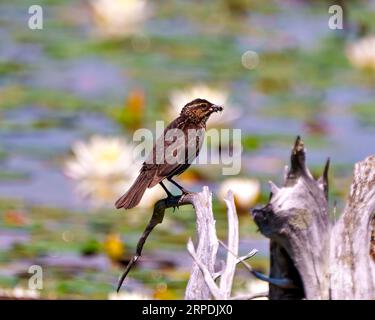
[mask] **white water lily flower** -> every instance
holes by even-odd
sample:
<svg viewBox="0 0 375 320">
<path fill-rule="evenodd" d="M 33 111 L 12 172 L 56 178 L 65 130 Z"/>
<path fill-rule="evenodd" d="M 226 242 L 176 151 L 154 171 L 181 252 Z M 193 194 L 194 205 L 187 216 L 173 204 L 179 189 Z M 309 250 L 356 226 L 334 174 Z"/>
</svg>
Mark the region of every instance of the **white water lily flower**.
<svg viewBox="0 0 375 320">
<path fill-rule="evenodd" d="M 138 175 L 142 163 L 133 158 L 133 146 L 128 143 L 124 140 L 116 137 L 107 137 L 93 136 L 88 143 L 80 141 L 75 143 L 72 147 L 73 157 L 66 161 L 64 169 L 65 175 L 77 181 L 77 193 L 83 198 L 90 198 L 96 206 L 101 206 L 107 204 L 113 204 L 121 195 L 127 191 Z M 146 207 L 153 206 L 155 202 L 163 197 L 164 193 L 162 189 L 157 186 L 148 190 L 147 189 L 139 207 Z"/>
<path fill-rule="evenodd" d="M 260 182 L 254 179 L 236 178 L 229 178 L 221 183 L 218 193 L 219 199 L 223 200 L 227 196 L 228 190 L 232 190 L 235 200 L 236 204 L 239 208 L 243 210 L 248 209 L 253 205 L 254 205 L 260 194 Z"/>
<path fill-rule="evenodd" d="M 247 282 L 245 290 L 237 290 L 234 295 L 236 297 L 245 297 L 249 296 L 263 293 L 267 293 L 269 291 L 268 284 L 267 282 L 256 279 Z M 257 299 L 265 300 L 269 300 L 268 299 L 267 297 L 262 297 Z"/>
<path fill-rule="evenodd" d="M 74 157 L 66 163 L 65 170 L 66 175 L 74 179 L 95 178 L 122 177 L 125 173 L 123 172 L 128 170 L 129 174 L 133 174 L 134 165 L 133 158 L 133 150 L 132 146 L 123 140 L 116 138 L 93 136 L 88 143 L 81 141 L 79 141 L 73 144 L 72 149 Z"/>
<path fill-rule="evenodd" d="M 123 291 L 118 293 L 116 292 L 112 292 L 108 294 L 108 300 L 149 300 L 153 299 L 149 296 L 145 294 L 137 292 L 125 292 Z"/>
<path fill-rule="evenodd" d="M 173 119 L 177 117 L 180 113 L 181 109 L 188 103 L 197 98 L 205 99 L 212 103 L 224 106 L 223 112 L 219 113 L 215 113 L 211 115 L 209 120 L 207 124 L 212 127 L 219 126 L 230 123 L 236 119 L 239 118 L 240 114 L 239 110 L 228 104 L 229 97 L 229 93 L 227 91 L 214 89 L 207 86 L 203 84 L 199 84 L 195 86 L 188 89 L 183 90 L 179 90 L 173 91 L 170 95 L 170 103 L 171 105 L 168 114 L 169 119 Z"/>
<path fill-rule="evenodd" d="M 20 287 L 14 287 L 16 288 L 6 289 L 0 288 L 0 297 L 4 298 L 13 299 L 38 299 L 40 298 L 40 294 L 38 290 L 32 289 L 28 289 Z"/>
<path fill-rule="evenodd" d="M 366 69 L 370 70 L 375 71 L 375 36 L 366 37 L 359 40 L 349 45 L 346 51 L 347 56 L 352 65 L 360 69 Z"/>
<path fill-rule="evenodd" d="M 91 0 L 90 3 L 93 11 L 95 22 L 101 35 L 109 37 L 119 37 L 139 33 L 142 25 L 149 15 L 149 8 L 146 0 Z"/>
</svg>

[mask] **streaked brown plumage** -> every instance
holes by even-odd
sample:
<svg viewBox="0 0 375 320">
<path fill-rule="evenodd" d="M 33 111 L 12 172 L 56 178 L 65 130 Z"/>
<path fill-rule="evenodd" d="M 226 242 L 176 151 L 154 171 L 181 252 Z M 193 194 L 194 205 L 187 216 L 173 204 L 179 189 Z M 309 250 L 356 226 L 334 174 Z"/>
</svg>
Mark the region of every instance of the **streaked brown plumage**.
<svg viewBox="0 0 375 320">
<path fill-rule="evenodd" d="M 123 208 L 130 209 L 139 204 L 146 189 L 151 188 L 159 183 L 170 197 L 171 194 L 162 182 L 166 179 L 178 187 L 184 193 L 188 192 L 173 180 L 173 176 L 178 175 L 184 172 L 198 155 L 202 144 L 206 127 L 206 123 L 210 115 L 214 112 L 222 111 L 224 107 L 215 105 L 203 99 L 196 99 L 185 105 L 181 111 L 180 116 L 173 121 L 165 128 L 164 133 L 154 144 L 153 151 L 149 157 L 143 164 L 138 177 L 130 188 L 115 204 L 117 209 Z M 160 155 L 160 150 L 164 150 L 162 156 L 167 160 L 174 157 L 183 160 L 176 163 L 168 163 L 168 161 L 161 162 L 157 160 Z M 199 137 L 189 135 L 189 129 L 200 131 Z M 176 129 L 182 130 L 183 134 L 175 137 L 173 133 L 179 131 Z M 173 154 L 169 152 L 169 148 L 173 150 Z M 172 141 L 171 137 L 175 138 Z"/>
</svg>

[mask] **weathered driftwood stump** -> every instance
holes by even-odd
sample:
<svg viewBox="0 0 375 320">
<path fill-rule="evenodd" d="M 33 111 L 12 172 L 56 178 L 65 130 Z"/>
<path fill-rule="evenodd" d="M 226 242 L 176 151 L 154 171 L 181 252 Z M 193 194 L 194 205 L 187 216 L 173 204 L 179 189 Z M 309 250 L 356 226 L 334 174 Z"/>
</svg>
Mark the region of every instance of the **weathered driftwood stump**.
<svg viewBox="0 0 375 320">
<path fill-rule="evenodd" d="M 142 253 L 143 247 L 148 237 L 155 227 L 162 222 L 167 208 L 174 208 L 185 205 L 192 205 L 196 215 L 197 233 L 196 231 L 197 244 L 196 249 L 191 239 L 189 240 L 187 248 L 193 259 L 193 263 L 189 279 L 185 293 L 185 299 L 192 300 L 213 299 L 232 299 L 231 294 L 236 265 L 242 262 L 254 276 L 268 282 L 266 277 L 254 271 L 245 261 L 255 255 L 257 250 L 253 250 L 243 257 L 238 257 L 239 236 L 238 219 L 234 202 L 233 194 L 229 191 L 225 201 L 227 206 L 228 224 L 228 237 L 226 245 L 217 238 L 216 231 L 215 221 L 212 209 L 212 196 L 208 187 L 204 187 L 202 192 L 185 194 L 180 196 L 174 196 L 159 200 L 154 206 L 153 214 L 143 233 L 138 242 L 136 253 L 129 262 L 125 270 L 119 280 L 117 291 L 119 291 L 127 275 L 139 259 Z M 215 273 L 215 266 L 219 244 L 225 247 L 228 252 L 227 257 L 222 269 Z M 266 295 L 264 294 L 259 294 L 255 296 L 238 297 L 242 299 L 250 299 Z M 219 285 L 214 282 L 220 277 Z"/>
<path fill-rule="evenodd" d="M 355 165 L 354 176 L 347 204 L 343 214 L 336 223 L 330 222 L 328 204 L 328 175 L 329 161 L 327 161 L 322 177 L 315 181 L 306 165 L 303 141 L 298 137 L 292 150 L 290 169 L 286 169 L 284 186 L 280 189 L 270 181 L 271 191 L 269 203 L 263 208 L 253 210 L 252 215 L 262 234 L 270 239 L 270 277 L 283 279 L 293 285 L 281 287 L 270 284 L 269 293 L 269 299 L 375 299 L 375 156 L 371 156 Z"/>
<path fill-rule="evenodd" d="M 266 296 L 269 292 L 253 295 L 249 295 L 238 297 L 232 297 L 232 286 L 237 264 L 242 263 L 249 271 L 254 276 L 265 281 L 271 281 L 266 277 L 256 272 L 244 261 L 255 255 L 257 251 L 252 249 L 246 256 L 238 257 L 239 243 L 239 233 L 238 218 L 234 201 L 233 193 L 229 190 L 225 200 L 227 208 L 228 228 L 227 244 L 225 244 L 217 238 L 215 222 L 211 204 L 212 196 L 209 191 L 208 187 L 204 187 L 202 192 L 198 193 L 193 196 L 193 205 L 196 213 L 197 233 L 196 231 L 197 244 L 196 249 L 191 239 L 189 239 L 187 247 L 188 251 L 193 259 L 193 264 L 188 284 L 185 293 L 185 299 L 189 300 L 214 299 L 224 300 L 233 299 L 252 299 Z M 223 246 L 227 251 L 226 261 L 221 261 L 222 268 L 215 273 L 215 263 L 217 259 L 217 253 L 219 244 Z"/>
</svg>

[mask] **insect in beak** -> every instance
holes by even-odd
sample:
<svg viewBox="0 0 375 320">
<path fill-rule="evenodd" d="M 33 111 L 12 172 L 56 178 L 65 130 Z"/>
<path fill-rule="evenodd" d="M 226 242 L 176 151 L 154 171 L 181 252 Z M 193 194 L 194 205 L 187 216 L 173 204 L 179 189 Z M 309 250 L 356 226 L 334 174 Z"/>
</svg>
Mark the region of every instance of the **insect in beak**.
<svg viewBox="0 0 375 320">
<path fill-rule="evenodd" d="M 223 109 L 223 107 L 218 105 L 213 105 L 210 107 L 210 111 L 213 112 L 219 112 L 220 110 L 220 113 Z"/>
</svg>

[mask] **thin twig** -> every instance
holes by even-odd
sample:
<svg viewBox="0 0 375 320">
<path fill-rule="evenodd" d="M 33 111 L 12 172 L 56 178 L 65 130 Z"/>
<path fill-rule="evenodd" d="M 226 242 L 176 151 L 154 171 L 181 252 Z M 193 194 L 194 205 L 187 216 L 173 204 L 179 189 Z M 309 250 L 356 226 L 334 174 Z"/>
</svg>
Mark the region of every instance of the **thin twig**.
<svg viewBox="0 0 375 320">
<path fill-rule="evenodd" d="M 246 260 L 254 256 L 258 251 L 257 249 L 252 249 L 249 253 L 243 256 L 239 257 L 236 261 L 236 265 L 240 264 L 241 262 Z M 213 278 L 216 280 L 220 277 L 221 277 L 224 270 L 224 268 L 222 268 L 221 271 L 215 273 Z"/>
<path fill-rule="evenodd" d="M 190 254 L 201 271 L 204 277 L 205 282 L 211 293 L 214 298 L 218 300 L 224 299 L 224 297 L 211 275 L 211 274 L 207 268 L 200 260 L 196 254 L 195 249 L 193 243 L 191 239 L 190 238 L 187 245 L 187 249 Z"/>
<path fill-rule="evenodd" d="M 246 260 L 252 257 L 259 252 L 258 251 L 257 249 L 252 249 L 249 253 L 245 255 L 238 258 L 237 260 L 237 264 L 241 263 L 241 262 Z"/>
<path fill-rule="evenodd" d="M 239 262 L 243 264 L 247 270 L 257 278 L 257 279 L 265 281 L 271 284 L 281 288 L 297 288 L 292 281 L 292 280 L 285 278 L 270 278 L 266 276 L 261 273 L 256 271 L 247 263 L 239 257 L 238 257 L 232 252 L 230 250 L 220 239 L 219 241 L 220 245 L 221 245 L 229 252 L 233 255 L 235 255 Z"/>
<path fill-rule="evenodd" d="M 228 246 L 232 252 L 237 255 L 238 251 L 239 243 L 239 235 L 238 218 L 234 202 L 233 192 L 229 189 L 227 196 L 224 200 L 226 204 L 227 208 L 228 226 Z M 237 261 L 235 255 L 227 254 L 226 264 L 220 279 L 220 290 L 227 300 L 230 298 Z"/>
</svg>

